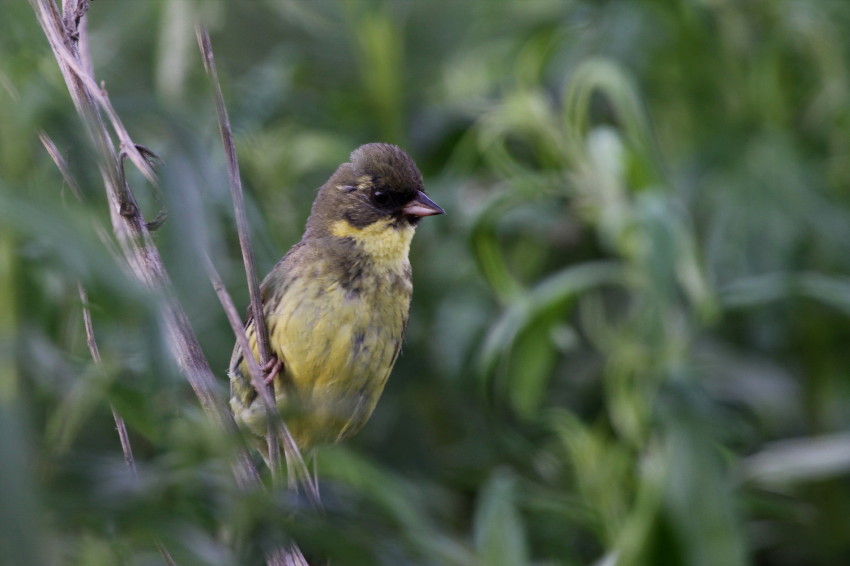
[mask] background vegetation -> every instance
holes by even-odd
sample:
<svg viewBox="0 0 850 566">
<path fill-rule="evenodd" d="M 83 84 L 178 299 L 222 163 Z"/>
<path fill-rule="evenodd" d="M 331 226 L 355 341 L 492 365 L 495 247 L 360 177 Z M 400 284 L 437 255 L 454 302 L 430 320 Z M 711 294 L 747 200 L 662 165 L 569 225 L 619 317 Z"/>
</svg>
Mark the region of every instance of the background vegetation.
<svg viewBox="0 0 850 566">
<path fill-rule="evenodd" d="M 165 544 L 179 565 L 259 564 L 263 550 L 292 535 L 309 555 L 340 565 L 844 565 L 850 562 L 850 196 L 849 3 L 839 0 L 698 0 L 354 1 L 96 0 L 89 15 L 95 71 L 135 140 L 161 156 L 159 190 L 133 180 L 150 219 L 163 207 L 170 216 L 156 236 L 183 303 L 223 386 L 233 338 L 200 262 L 198 249 L 209 247 L 239 305 L 247 304 L 212 98 L 193 36 L 197 20 L 210 25 L 242 164 L 260 272 L 264 273 L 299 236 L 316 188 L 361 143 L 380 140 L 403 145 L 419 163 L 431 195 L 449 214 L 422 222 L 412 252 L 416 293 L 406 347 L 374 417 L 356 439 L 318 454 L 325 514 L 317 515 L 291 493 L 242 493 L 235 488 L 227 463 L 230 443 L 211 429 L 172 360 L 150 296 L 128 276 L 95 232 L 109 221 L 96 166 L 52 55 L 27 2 L 0 0 L 0 442 L 0 562 L 5 564 L 162 565 L 154 541 Z M 51 136 L 69 161 L 86 197 L 77 203 L 36 136 L 39 129 Z M 88 288 L 104 370 L 96 369 L 86 348 L 77 279 Z M 141 475 L 135 482 L 125 468 L 109 405 L 126 418 Z"/>
</svg>

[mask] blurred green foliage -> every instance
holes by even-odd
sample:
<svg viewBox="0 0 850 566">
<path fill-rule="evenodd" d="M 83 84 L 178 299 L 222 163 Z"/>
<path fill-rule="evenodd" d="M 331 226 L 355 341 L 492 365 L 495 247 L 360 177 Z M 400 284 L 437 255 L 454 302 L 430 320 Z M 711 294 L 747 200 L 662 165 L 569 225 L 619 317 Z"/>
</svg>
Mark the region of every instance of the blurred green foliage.
<svg viewBox="0 0 850 566">
<path fill-rule="evenodd" d="M 850 556 L 850 192 L 850 64 L 850 4 L 841 0 L 700 0 L 352 1 L 96 0 L 89 25 L 95 69 L 133 137 L 162 157 L 158 190 L 131 179 L 150 219 L 164 206 L 170 217 L 156 239 L 223 389 L 233 338 L 199 261 L 199 249 L 210 249 L 238 303 L 247 304 L 210 89 L 195 46 L 194 23 L 209 24 L 237 139 L 260 269 L 264 273 L 300 235 L 316 187 L 362 142 L 401 143 L 421 165 L 430 194 L 449 214 L 421 224 L 412 252 L 416 292 L 406 346 L 374 417 L 356 438 L 317 455 L 326 512 L 316 515 L 297 494 L 239 492 L 226 464 L 231 444 L 210 428 L 170 357 L 151 296 L 127 275 L 96 231 L 109 223 L 99 175 L 55 63 L 27 2 L 0 0 L 0 33 L 0 560 L 3 564 L 162 565 L 155 543 L 163 543 L 180 565 L 259 564 L 264 550 L 293 536 L 310 556 L 344 565 L 844 565 Z M 77 203 L 36 137 L 40 129 L 52 138 L 68 160 L 86 199 Z M 88 290 L 104 367 L 96 369 L 86 348 L 77 280 Z M 126 418 L 140 471 L 137 482 L 126 472 L 109 405 Z"/>
</svg>

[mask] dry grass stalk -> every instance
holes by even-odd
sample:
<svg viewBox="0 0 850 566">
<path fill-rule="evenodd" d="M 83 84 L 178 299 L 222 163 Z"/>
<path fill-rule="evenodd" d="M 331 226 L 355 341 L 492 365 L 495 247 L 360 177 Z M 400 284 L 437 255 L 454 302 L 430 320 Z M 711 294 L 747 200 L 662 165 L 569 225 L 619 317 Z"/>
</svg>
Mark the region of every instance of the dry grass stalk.
<svg viewBox="0 0 850 566">
<path fill-rule="evenodd" d="M 99 159 L 99 170 L 104 181 L 113 229 L 125 259 L 135 277 L 145 285 L 160 292 L 162 296 L 162 311 L 174 356 L 210 419 L 221 428 L 236 433 L 236 425 L 225 402 L 218 393 L 216 379 L 209 366 L 185 313 L 171 292 L 171 284 L 163 263 L 123 172 L 123 157 L 128 157 L 138 166 L 137 159 L 144 163 L 144 169 L 153 179 L 153 172 L 115 114 L 108 111 L 111 106 L 105 94 L 97 87 L 90 75 L 84 75 L 86 67 L 81 61 L 76 39 L 81 33 L 80 27 L 68 27 L 82 18 L 80 6 L 88 5 L 84 0 L 78 0 L 77 8 L 66 13 L 79 14 L 71 18 L 61 18 L 54 3 L 49 0 L 30 0 L 54 53 L 76 108 L 82 118 Z M 259 484 L 260 478 L 246 450 L 239 450 L 234 472 L 240 485 L 246 487 Z M 116 151 L 101 110 L 109 116 L 109 122 L 121 141 L 121 152 Z"/>
<path fill-rule="evenodd" d="M 299 482 L 303 485 L 308 496 L 316 508 L 321 506 L 319 491 L 306 466 L 298 447 L 283 421 L 278 417 L 272 384 L 265 386 L 261 366 L 266 367 L 271 358 L 267 328 L 265 323 L 244 201 L 244 197 L 233 135 L 218 76 L 213 52 L 208 32 L 205 28 L 198 28 L 197 36 L 205 67 L 212 81 L 221 135 L 227 161 L 229 183 L 249 290 L 251 313 L 256 327 L 259 363 L 250 355 L 244 356 L 254 388 L 258 391 L 267 413 L 270 417 L 267 438 L 270 466 L 274 475 L 280 467 L 280 445 L 285 449 L 290 488 L 297 488 Z M 243 352 L 251 352 L 250 347 L 237 311 L 210 259 L 206 258 L 208 273 Z"/>
<path fill-rule="evenodd" d="M 126 157 L 154 184 L 155 176 L 143 153 L 130 137 L 104 91 L 96 83 L 92 75 L 84 24 L 89 2 L 85 0 L 63 0 L 63 18 L 53 0 L 29 0 L 47 38 L 69 90 L 72 100 L 94 146 L 99 160 L 98 166 L 105 185 L 113 229 L 125 260 L 134 276 L 146 286 L 157 291 L 161 298 L 161 311 L 168 333 L 167 339 L 177 363 L 190 384 L 209 419 L 217 426 L 231 434 L 238 434 L 237 428 L 226 402 L 219 393 L 218 385 L 182 307 L 173 295 L 171 283 L 159 253 L 152 240 L 149 229 L 124 174 L 123 163 Z M 246 447 L 237 447 L 232 468 L 237 484 L 244 489 L 263 485 Z M 307 565 L 299 550 L 290 548 L 288 552 L 280 549 L 271 551 L 266 560 L 268 566 Z M 112 137 L 113 133 L 120 142 L 120 151 L 116 150 Z"/>
</svg>

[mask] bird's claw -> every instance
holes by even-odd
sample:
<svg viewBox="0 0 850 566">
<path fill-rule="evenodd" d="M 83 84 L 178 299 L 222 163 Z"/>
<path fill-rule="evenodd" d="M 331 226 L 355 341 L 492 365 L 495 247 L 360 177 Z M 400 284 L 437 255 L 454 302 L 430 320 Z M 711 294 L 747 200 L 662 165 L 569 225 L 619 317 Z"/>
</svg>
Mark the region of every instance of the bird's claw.
<svg viewBox="0 0 850 566">
<path fill-rule="evenodd" d="M 264 385 L 270 385 L 273 381 L 280 371 L 282 367 L 282 362 L 276 356 L 272 356 L 261 369 L 262 369 L 265 375 L 264 380 Z"/>
</svg>

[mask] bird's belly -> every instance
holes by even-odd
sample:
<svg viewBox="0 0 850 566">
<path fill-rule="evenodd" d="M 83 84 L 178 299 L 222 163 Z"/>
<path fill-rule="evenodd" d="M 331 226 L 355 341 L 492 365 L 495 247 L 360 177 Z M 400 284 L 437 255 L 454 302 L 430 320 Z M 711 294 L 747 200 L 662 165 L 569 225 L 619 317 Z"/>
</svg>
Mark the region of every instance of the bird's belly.
<svg viewBox="0 0 850 566">
<path fill-rule="evenodd" d="M 277 351 L 286 369 L 285 373 L 275 385 L 278 404 L 292 433 L 301 446 L 335 441 L 357 431 L 370 416 L 384 387 L 401 344 L 410 297 L 409 286 L 362 285 L 356 293 L 335 283 L 325 286 L 320 294 L 315 292 L 316 280 L 309 282 L 310 295 L 291 287 L 291 295 L 305 297 L 299 301 L 284 300 L 280 303 L 292 307 L 269 320 L 270 338 L 273 350 Z M 362 290 L 371 287 L 372 292 Z"/>
</svg>

